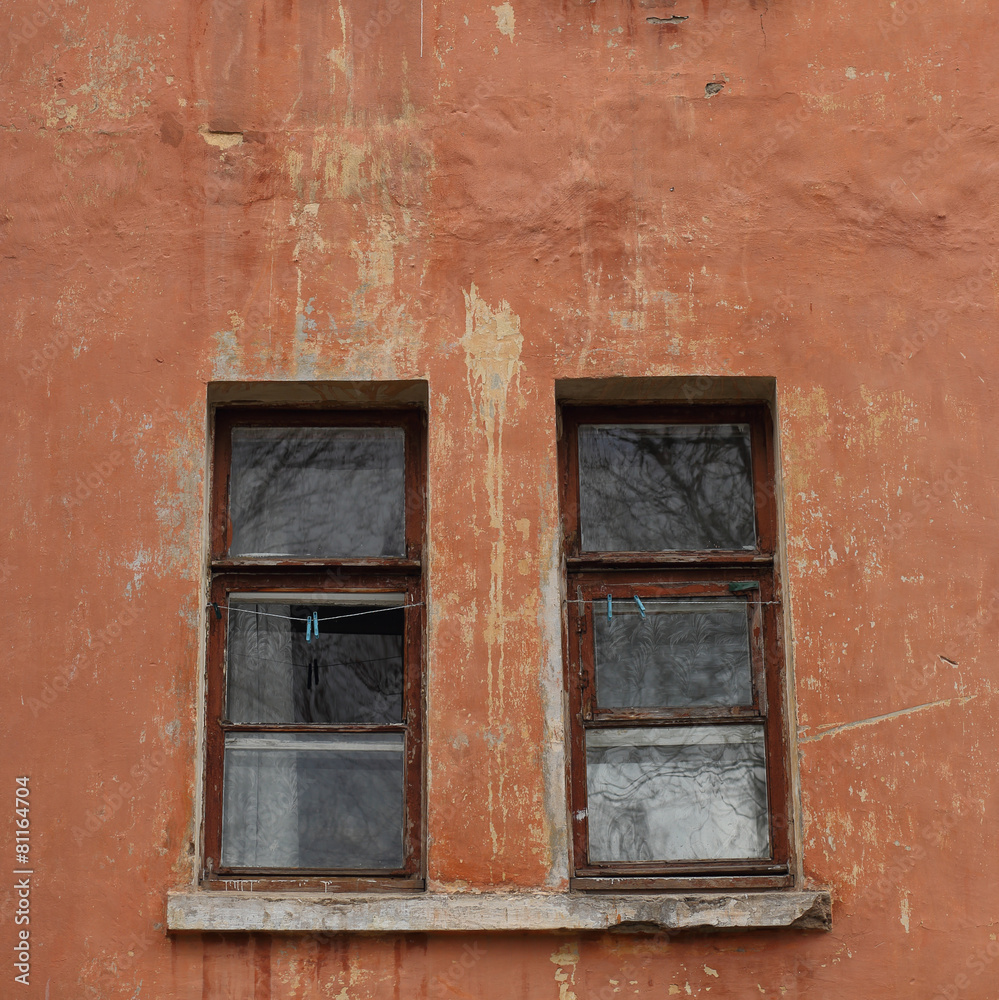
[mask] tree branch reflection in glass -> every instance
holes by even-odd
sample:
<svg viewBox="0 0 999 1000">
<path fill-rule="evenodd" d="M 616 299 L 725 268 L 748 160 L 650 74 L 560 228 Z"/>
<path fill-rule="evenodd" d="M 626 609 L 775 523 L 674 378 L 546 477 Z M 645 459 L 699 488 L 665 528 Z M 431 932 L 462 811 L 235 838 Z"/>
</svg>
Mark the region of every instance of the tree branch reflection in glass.
<svg viewBox="0 0 999 1000">
<path fill-rule="evenodd" d="M 749 627 L 746 602 L 721 599 L 656 600 L 644 598 L 645 618 L 631 602 L 616 601 L 612 618 L 594 613 L 596 689 L 598 708 L 677 708 L 699 706 L 745 706 L 753 703 Z"/>
<path fill-rule="evenodd" d="M 397 556 L 405 554 L 405 431 L 398 427 L 245 427 L 233 427 L 230 490 L 231 556 L 368 557 Z"/>
<path fill-rule="evenodd" d="M 765 858 L 769 855 L 768 818 L 764 737 L 762 724 L 588 730 L 586 736 L 589 856 L 590 863 Z"/>
<path fill-rule="evenodd" d="M 741 424 L 688 425 L 684 424 L 614 425 L 582 425 L 578 431 L 581 535 L 583 551 L 753 550 L 756 545 L 755 518 L 749 425 Z"/>
<path fill-rule="evenodd" d="M 264 732 L 228 732 L 225 742 L 222 847 L 223 864 L 235 867 L 308 868 L 398 868 L 403 864 L 404 784 L 404 737 L 402 733 L 278 733 Z M 278 597 L 237 593 L 230 595 L 227 671 L 227 712 L 230 723 L 257 725 L 393 724 L 402 722 L 404 594 L 289 594 Z M 317 635 L 305 621 L 314 615 L 320 620 Z"/>
</svg>

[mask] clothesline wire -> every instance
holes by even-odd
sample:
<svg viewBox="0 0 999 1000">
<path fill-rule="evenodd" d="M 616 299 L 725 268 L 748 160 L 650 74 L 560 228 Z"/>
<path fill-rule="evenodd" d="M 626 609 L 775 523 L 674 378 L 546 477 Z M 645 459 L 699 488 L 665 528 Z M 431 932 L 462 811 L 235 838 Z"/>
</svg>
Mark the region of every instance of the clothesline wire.
<svg viewBox="0 0 999 1000">
<path fill-rule="evenodd" d="M 682 603 L 711 603 L 720 598 L 727 599 L 732 599 L 745 591 L 726 594 L 694 596 L 689 597 L 683 596 L 672 597 L 664 595 L 656 597 L 641 595 L 644 604 L 654 604 L 658 602 Z M 599 598 L 585 599 L 565 599 L 566 604 L 606 604 L 608 597 L 604 596 Z M 753 605 L 781 605 L 781 601 L 772 600 L 770 601 L 753 601 Z M 614 602 L 631 602 L 633 597 L 624 596 L 612 598 Z"/>
<path fill-rule="evenodd" d="M 314 616 L 290 616 L 211 602 L 206 606 L 210 609 L 224 610 L 305 623 Z M 327 622 L 373 614 L 424 606 L 425 601 L 398 605 L 394 605 L 334 616 L 319 617 L 318 622 Z M 694 603 L 713 603 L 717 598 L 705 595 L 700 597 L 677 597 L 661 596 L 644 598 L 651 604 L 664 601 Z M 565 604 L 605 604 L 609 598 L 605 597 L 585 599 L 566 599 Z M 754 604 L 763 605 L 779 605 L 783 602 L 773 601 L 755 601 Z M 627 602 L 629 597 L 616 597 L 612 601 Z M 717 595 L 723 598 L 733 598 L 735 594 Z"/>
<path fill-rule="evenodd" d="M 310 615 L 304 617 L 283 615 L 211 602 L 206 607 L 219 611 L 224 610 L 305 623 L 314 617 Z M 334 616 L 318 617 L 319 622 L 326 622 L 378 613 L 401 610 L 407 608 L 424 606 L 424 601 L 404 604 L 388 606 L 370 609 L 363 611 Z M 309 603 L 296 601 L 291 603 Z"/>
</svg>

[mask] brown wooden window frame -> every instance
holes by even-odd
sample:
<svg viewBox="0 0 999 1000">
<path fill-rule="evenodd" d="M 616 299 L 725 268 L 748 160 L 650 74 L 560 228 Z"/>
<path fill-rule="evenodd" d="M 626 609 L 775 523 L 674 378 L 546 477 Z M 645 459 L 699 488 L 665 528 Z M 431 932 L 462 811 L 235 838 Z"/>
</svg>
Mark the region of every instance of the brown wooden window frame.
<svg viewBox="0 0 999 1000">
<path fill-rule="evenodd" d="M 792 808 L 777 533 L 773 425 L 767 404 L 681 404 L 563 405 L 560 410 L 559 469 L 567 607 L 565 642 L 566 681 L 570 718 L 567 774 L 572 846 L 572 888 L 609 891 L 742 890 L 792 887 Z M 764 725 L 771 857 L 762 859 L 589 863 L 585 740 L 587 730 L 692 724 L 719 725 L 757 721 Z M 578 442 L 578 428 L 584 424 L 749 424 L 756 523 L 756 550 L 702 550 L 646 552 L 594 552 L 581 549 Z M 636 594 L 641 598 L 716 596 L 745 600 L 750 621 L 753 705 L 678 709 L 598 709 L 595 704 L 594 615 L 602 613 L 607 598 L 630 602 Z"/>
<path fill-rule="evenodd" d="M 239 888 L 245 890 L 349 892 L 358 891 L 417 891 L 425 888 L 424 855 L 425 830 L 423 713 L 424 695 L 423 639 L 425 615 L 422 567 L 426 518 L 426 413 L 416 405 L 391 408 L 308 408 L 241 406 L 217 407 L 214 416 L 206 698 L 206 748 L 205 752 L 202 886 L 211 889 Z M 398 869 L 221 868 L 223 758 L 225 734 L 230 731 L 334 733 L 403 733 L 405 742 L 404 865 Z M 397 724 L 271 724 L 237 725 L 225 720 L 227 614 L 216 615 L 211 606 L 227 607 L 230 594 L 242 592 L 361 594 L 404 593 L 403 720 Z M 228 553 L 232 532 L 229 509 L 232 428 L 245 427 L 399 427 L 405 431 L 405 554 L 398 557 L 313 558 L 230 557 Z"/>
</svg>

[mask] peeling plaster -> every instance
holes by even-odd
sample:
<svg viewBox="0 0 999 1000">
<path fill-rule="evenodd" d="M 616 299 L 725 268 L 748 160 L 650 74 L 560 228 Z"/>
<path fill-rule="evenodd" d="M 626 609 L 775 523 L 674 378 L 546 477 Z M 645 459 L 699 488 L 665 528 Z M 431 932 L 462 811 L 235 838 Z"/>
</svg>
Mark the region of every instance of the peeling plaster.
<svg viewBox="0 0 999 1000">
<path fill-rule="evenodd" d="M 226 150 L 242 144 L 244 138 L 242 133 L 238 132 L 221 132 L 209 130 L 208 125 L 203 125 L 197 130 L 206 143 L 221 150 Z"/>
<path fill-rule="evenodd" d="M 513 40 L 515 28 L 515 14 L 513 6 L 508 1 L 498 6 L 492 7 L 497 19 L 497 27 L 500 32 Z"/>
<path fill-rule="evenodd" d="M 265 4 L 251 12 L 225 0 L 189 12 L 82 1 L 12 13 L 0 92 L 7 179 L 0 216 L 9 426 L 3 461 L 10 474 L 0 566 L 12 609 L 6 716 L 12 765 L 46 775 L 36 821 L 46 869 L 36 900 L 60 949 L 43 963 L 54 992 L 141 995 L 406 996 L 453 995 L 592 993 L 611 983 L 621 995 L 789 995 L 821 980 L 830 993 L 890 997 L 904 981 L 947 994 L 988 936 L 990 898 L 969 883 L 995 881 L 996 861 L 984 815 L 996 772 L 990 729 L 995 676 L 994 474 L 996 273 L 989 256 L 996 228 L 995 128 L 981 81 L 992 79 L 994 14 L 981 1 L 964 4 L 959 24 L 946 9 L 873 11 L 864 25 L 879 39 L 877 66 L 863 64 L 854 24 L 785 4 L 777 18 L 750 4 L 568 3 L 538 13 L 511 3 L 410 9 L 391 0 L 364 5 Z M 538 921 L 541 889 L 547 937 L 482 932 L 483 956 L 455 982 L 434 978 L 468 955 L 457 941 L 405 929 L 447 926 L 454 901 L 362 899 L 368 914 L 413 912 L 399 934 L 273 936 L 281 901 L 256 901 L 257 938 L 178 940 L 159 929 L 165 888 L 193 887 L 200 819 L 207 448 L 207 382 L 300 380 L 424 378 L 430 387 L 429 673 L 427 771 L 431 818 L 442 787 L 463 820 L 429 830 L 428 870 L 470 890 L 463 904 L 509 931 L 512 908 Z M 778 388 L 787 559 L 780 558 L 801 732 L 802 877 L 842 898 L 836 948 L 804 935 L 678 936 L 642 952 L 642 976 L 621 973 L 633 939 L 598 932 L 617 918 L 609 902 L 568 893 L 563 642 L 554 380 L 691 374 L 772 375 Z M 157 741 L 176 749 L 151 795 L 135 799 L 79 853 L 59 838 Z M 141 426 L 142 444 L 80 507 L 64 494 Z M 357 930 L 357 908 L 306 900 L 296 915 L 337 911 L 329 926 Z M 962 666 L 913 688 L 913 670 L 939 653 Z M 177 421 L 155 427 L 140 417 L 153 396 L 170 399 Z M 46 678 L 73 685 L 36 718 L 31 711 Z M 892 875 L 899 844 L 925 847 L 926 859 Z M 928 493 L 953 462 L 963 471 L 942 503 Z M 886 872 L 875 932 L 862 898 Z M 115 625 L 122 633 L 98 658 L 95 639 Z M 363 46 L 354 33 L 374 16 L 378 29 Z M 909 533 L 889 536 L 903 513 L 915 514 Z M 961 934 L 941 922 L 946 908 L 961 915 Z"/>
<path fill-rule="evenodd" d="M 487 677 L 488 693 L 487 717 L 490 728 L 508 723 L 505 698 L 504 637 L 506 625 L 505 598 L 506 525 L 504 515 L 503 431 L 508 418 L 509 394 L 516 390 L 522 365 L 520 358 L 523 342 L 519 320 L 504 300 L 496 309 L 483 301 L 474 283 L 465 295 L 465 333 L 461 341 L 466 361 L 468 390 L 474 409 L 474 430 L 486 437 L 487 454 L 483 476 L 487 495 L 491 548 L 489 602 L 483 622 L 485 639 L 488 649 Z M 510 804 L 503 795 L 503 772 L 500 766 L 498 775 L 489 782 L 489 830 L 494 853 L 500 850 L 500 837 L 493 817 L 497 808 L 506 816 Z M 496 757 L 502 759 L 502 748 L 498 746 Z"/>
</svg>

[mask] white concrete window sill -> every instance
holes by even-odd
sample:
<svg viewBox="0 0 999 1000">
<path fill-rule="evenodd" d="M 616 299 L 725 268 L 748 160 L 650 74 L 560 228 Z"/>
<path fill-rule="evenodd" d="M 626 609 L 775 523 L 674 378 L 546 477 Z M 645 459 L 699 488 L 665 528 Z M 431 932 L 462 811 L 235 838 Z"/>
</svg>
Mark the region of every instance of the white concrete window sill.
<svg viewBox="0 0 999 1000">
<path fill-rule="evenodd" d="M 349 933 L 473 932 L 531 931 L 556 932 L 620 930 L 652 933 L 698 930 L 780 928 L 811 930 L 831 930 L 831 897 L 827 890 L 794 891 L 780 890 L 740 893 L 633 894 L 514 892 L 338 895 L 192 891 L 169 892 L 166 924 L 171 932 L 247 931 Z"/>
</svg>

